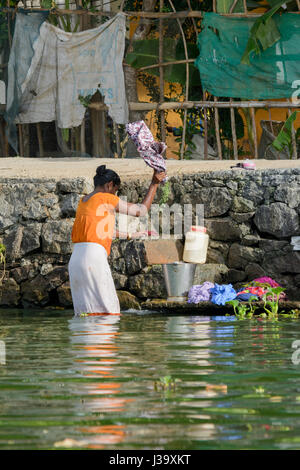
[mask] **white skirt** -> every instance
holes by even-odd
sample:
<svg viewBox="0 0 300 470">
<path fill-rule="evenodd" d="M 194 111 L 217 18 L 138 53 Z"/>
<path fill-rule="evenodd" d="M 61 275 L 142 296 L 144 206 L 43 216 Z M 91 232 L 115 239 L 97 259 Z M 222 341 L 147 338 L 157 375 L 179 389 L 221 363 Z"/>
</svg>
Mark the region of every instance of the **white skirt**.
<svg viewBox="0 0 300 470">
<path fill-rule="evenodd" d="M 120 313 L 120 306 L 110 268 L 107 259 L 107 253 L 105 249 L 102 245 L 95 243 L 76 243 L 68 265 L 71 291 L 75 316 L 84 313 Z"/>
</svg>

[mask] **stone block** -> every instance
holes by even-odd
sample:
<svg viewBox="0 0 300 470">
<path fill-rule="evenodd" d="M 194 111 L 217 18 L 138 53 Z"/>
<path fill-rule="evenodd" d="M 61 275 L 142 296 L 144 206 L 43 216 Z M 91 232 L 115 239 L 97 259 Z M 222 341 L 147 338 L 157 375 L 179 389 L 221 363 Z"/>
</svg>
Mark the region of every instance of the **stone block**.
<svg viewBox="0 0 300 470">
<path fill-rule="evenodd" d="M 143 241 L 145 252 L 146 261 L 147 265 L 164 264 L 172 263 L 178 261 L 182 261 L 183 251 L 183 243 L 179 240 L 168 240 L 161 239 L 157 240 L 147 240 Z"/>
<path fill-rule="evenodd" d="M 10 307 L 18 305 L 20 300 L 20 288 L 16 281 L 12 278 L 7 278 L 9 279 L 4 279 L 0 285 L 0 305 L 2 306 L 6 306 Z"/>
<path fill-rule="evenodd" d="M 122 311 L 130 309 L 138 310 L 142 309 L 141 308 L 137 298 L 132 294 L 129 292 L 121 290 L 118 290 L 117 293 L 119 299 L 121 312 Z"/>
<path fill-rule="evenodd" d="M 130 291 L 134 293 L 138 298 L 167 298 L 167 293 L 165 285 L 164 277 L 161 264 L 159 265 L 150 267 L 146 272 L 129 277 L 129 285 Z"/>
<path fill-rule="evenodd" d="M 146 265 L 147 267 L 144 242 L 141 241 L 131 240 L 126 245 L 124 249 L 124 257 L 126 265 L 127 271 L 129 274 L 133 274 L 137 273 L 142 270 Z"/>
<path fill-rule="evenodd" d="M 205 221 L 205 225 L 207 228 L 207 232 L 210 238 L 214 240 L 223 241 L 230 241 L 239 240 L 241 236 L 241 231 L 239 225 L 229 217 L 223 217 L 225 218 L 207 219 Z"/>
<path fill-rule="evenodd" d="M 73 224 L 73 219 L 64 219 L 62 220 L 54 221 L 50 221 L 44 224 L 42 230 L 41 234 L 42 238 L 42 248 L 44 253 L 49 253 L 68 254 L 72 253 L 72 246 L 71 235 Z"/>
<path fill-rule="evenodd" d="M 70 286 L 69 280 L 57 288 L 57 291 L 59 303 L 60 305 L 67 308 L 71 308 L 73 305 Z"/>
<path fill-rule="evenodd" d="M 254 222 L 260 232 L 270 234 L 277 238 L 284 238 L 299 234 L 300 227 L 299 224 L 299 217 L 296 211 L 285 204 L 280 202 L 270 204 L 269 206 L 265 205 L 260 206 L 257 210 L 254 218 Z"/>
<path fill-rule="evenodd" d="M 228 267 L 240 270 L 244 270 L 248 264 L 252 262 L 257 263 L 262 261 L 263 253 L 261 249 L 247 246 L 243 246 L 236 243 L 233 243 L 230 248 L 228 258 Z"/>
<path fill-rule="evenodd" d="M 29 303 L 44 305 L 48 303 L 50 299 L 49 294 L 58 287 L 68 280 L 68 269 L 64 266 L 54 268 L 48 275 L 38 274 L 35 278 L 24 282 L 21 288 L 22 296 L 22 301 Z"/>
<path fill-rule="evenodd" d="M 206 281 L 219 284 L 225 282 L 227 277 L 228 271 L 228 267 L 224 264 L 198 264 L 196 267 L 193 285 L 197 285 L 202 284 Z"/>
<path fill-rule="evenodd" d="M 232 202 L 232 198 L 227 188 L 213 187 L 208 188 L 204 188 L 193 192 L 192 197 L 192 204 L 204 204 L 204 217 L 214 217 L 219 216 L 224 214 L 228 211 L 231 206 Z"/>
<path fill-rule="evenodd" d="M 112 270 L 112 275 L 116 289 L 122 289 L 126 288 L 128 280 L 128 278 L 126 275 L 113 271 Z"/>
</svg>

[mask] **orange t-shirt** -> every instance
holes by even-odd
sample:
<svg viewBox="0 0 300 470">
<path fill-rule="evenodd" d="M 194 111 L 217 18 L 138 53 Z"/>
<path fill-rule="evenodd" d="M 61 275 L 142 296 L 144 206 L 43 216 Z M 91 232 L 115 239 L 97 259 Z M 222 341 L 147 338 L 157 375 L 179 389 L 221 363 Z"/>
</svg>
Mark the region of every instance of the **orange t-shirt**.
<svg viewBox="0 0 300 470">
<path fill-rule="evenodd" d="M 92 196 L 85 202 L 81 199 L 78 205 L 75 219 L 72 231 L 72 242 L 75 243 L 89 242 L 98 243 L 104 247 L 109 255 L 113 236 L 115 219 L 115 208 L 119 201 L 119 197 L 110 193 L 105 193 L 99 192 Z"/>
</svg>

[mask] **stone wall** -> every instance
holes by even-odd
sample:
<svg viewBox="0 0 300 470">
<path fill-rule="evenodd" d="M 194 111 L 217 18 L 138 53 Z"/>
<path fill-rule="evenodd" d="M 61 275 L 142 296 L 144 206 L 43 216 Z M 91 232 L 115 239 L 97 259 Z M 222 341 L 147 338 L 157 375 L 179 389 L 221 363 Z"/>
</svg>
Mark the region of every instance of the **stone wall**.
<svg viewBox="0 0 300 470">
<path fill-rule="evenodd" d="M 168 204 L 205 204 L 205 223 L 210 237 L 207 264 L 198 266 L 194 283 L 201 283 L 207 280 L 220 283 L 232 283 L 237 286 L 246 281 L 262 275 L 269 275 L 284 285 L 291 300 L 300 300 L 300 251 L 294 251 L 290 243 L 292 237 L 300 234 L 299 216 L 300 212 L 300 169 L 293 169 L 249 171 L 238 169 L 214 172 L 170 178 L 171 192 Z M 67 265 L 72 248 L 70 236 L 76 208 L 80 197 L 92 190 L 91 183 L 83 178 L 55 180 L 6 179 L 0 177 L 0 242 L 7 246 L 7 274 L 0 288 L 0 306 L 35 306 L 58 305 L 65 307 L 72 307 L 68 278 Z M 114 240 L 109 260 L 116 286 L 123 306 L 137 305 L 137 301 L 153 298 L 165 298 L 166 294 L 161 265 L 147 266 L 143 241 Z M 139 181 L 123 183 L 121 195 L 126 195 L 128 201 L 135 202 L 141 201 L 148 185 Z M 155 202 L 161 198 L 159 190 Z"/>
</svg>

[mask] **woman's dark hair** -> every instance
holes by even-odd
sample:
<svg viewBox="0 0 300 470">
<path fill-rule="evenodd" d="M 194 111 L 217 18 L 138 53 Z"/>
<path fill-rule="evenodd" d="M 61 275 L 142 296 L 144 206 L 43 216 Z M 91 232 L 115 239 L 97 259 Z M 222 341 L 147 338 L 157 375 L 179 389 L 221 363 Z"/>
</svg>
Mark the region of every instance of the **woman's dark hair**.
<svg viewBox="0 0 300 470">
<path fill-rule="evenodd" d="M 108 169 L 106 169 L 106 165 L 100 165 L 96 170 L 96 174 L 94 177 L 94 185 L 95 187 L 100 186 L 102 186 L 106 183 L 113 181 L 114 185 L 116 186 L 120 186 L 121 181 L 119 176 L 115 171 Z"/>
</svg>

